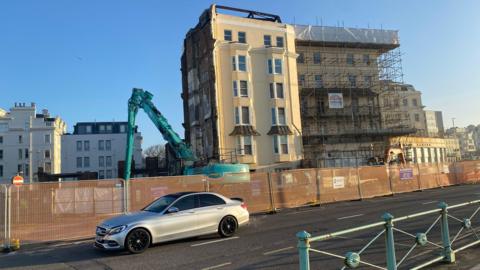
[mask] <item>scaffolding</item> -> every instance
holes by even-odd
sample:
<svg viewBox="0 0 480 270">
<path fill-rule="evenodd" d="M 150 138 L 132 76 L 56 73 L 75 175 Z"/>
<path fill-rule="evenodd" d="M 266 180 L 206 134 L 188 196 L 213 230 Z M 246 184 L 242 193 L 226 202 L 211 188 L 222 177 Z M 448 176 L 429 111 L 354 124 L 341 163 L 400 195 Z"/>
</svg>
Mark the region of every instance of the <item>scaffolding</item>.
<svg viewBox="0 0 480 270">
<path fill-rule="evenodd" d="M 298 78 L 300 93 L 302 121 L 306 166 L 346 166 L 365 165 L 372 157 L 384 155 L 388 137 L 406 135 L 415 132 L 402 106 L 395 106 L 398 94 L 397 87 L 404 85 L 398 35 L 397 31 L 377 29 L 367 29 L 319 26 L 295 26 L 297 59 Z M 338 100 L 333 105 L 332 100 L 336 95 Z M 392 102 L 385 103 L 381 98 Z"/>
</svg>

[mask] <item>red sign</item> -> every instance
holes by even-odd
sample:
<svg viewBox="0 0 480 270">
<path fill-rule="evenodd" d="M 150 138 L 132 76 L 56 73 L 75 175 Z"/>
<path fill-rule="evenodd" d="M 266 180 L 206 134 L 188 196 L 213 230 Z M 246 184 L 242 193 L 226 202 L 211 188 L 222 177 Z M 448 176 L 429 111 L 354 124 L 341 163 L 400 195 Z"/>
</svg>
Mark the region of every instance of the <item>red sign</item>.
<svg viewBox="0 0 480 270">
<path fill-rule="evenodd" d="M 24 178 L 22 176 L 18 175 L 17 175 L 13 177 L 12 180 L 12 184 L 17 185 L 22 185 L 24 182 Z"/>
</svg>

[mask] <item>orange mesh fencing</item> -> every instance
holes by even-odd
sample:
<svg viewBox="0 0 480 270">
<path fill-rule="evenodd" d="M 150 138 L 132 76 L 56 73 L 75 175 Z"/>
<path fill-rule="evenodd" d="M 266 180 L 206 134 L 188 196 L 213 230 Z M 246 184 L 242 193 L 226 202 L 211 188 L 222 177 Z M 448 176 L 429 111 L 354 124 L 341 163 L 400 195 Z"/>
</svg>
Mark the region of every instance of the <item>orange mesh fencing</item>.
<svg viewBox="0 0 480 270">
<path fill-rule="evenodd" d="M 6 224 L 7 220 L 7 198 L 7 194 L 8 190 L 7 189 L 7 185 L 0 185 L 0 237 L 0 246 L 5 247 L 7 238 L 7 229 L 8 225 Z"/>
<path fill-rule="evenodd" d="M 438 168 L 436 164 L 418 164 L 420 178 L 419 176 L 420 185 L 420 189 L 427 189 L 436 188 L 440 186 L 438 182 L 438 174 L 439 176 Z"/>
<path fill-rule="evenodd" d="M 387 168 L 389 176 L 391 182 L 392 192 L 395 193 L 401 193 L 414 191 L 419 190 L 419 172 L 417 167 L 409 166 L 389 166 Z"/>
<path fill-rule="evenodd" d="M 360 190 L 362 198 L 372 198 L 378 196 L 384 196 L 392 194 L 388 173 L 386 167 L 382 166 L 376 167 L 358 167 L 358 173 L 360 181 Z"/>
<path fill-rule="evenodd" d="M 237 182 L 231 182 L 223 178 L 217 179 L 210 178 L 208 181 L 208 191 L 221 194 L 229 198 L 238 197 L 243 199 L 247 205 L 248 209 L 250 213 L 260 213 L 273 211 L 272 199 L 270 195 L 270 190 L 268 177 L 268 173 L 251 173 L 249 181 Z"/>
<path fill-rule="evenodd" d="M 319 202 L 319 198 L 317 190 L 316 177 L 316 173 L 315 169 L 307 169 L 303 170 L 292 170 L 275 173 L 271 173 L 272 193 L 275 208 L 287 208 L 300 206 Z"/>
<path fill-rule="evenodd" d="M 321 203 L 326 203 L 340 201 L 357 200 L 361 198 L 359 186 L 359 181 L 356 168 L 336 168 L 334 169 L 321 169 L 317 170 L 319 180 L 320 200 Z"/>
<path fill-rule="evenodd" d="M 437 166 L 438 175 L 437 176 L 437 180 L 438 186 L 443 187 L 449 186 L 455 184 L 455 176 L 450 170 L 450 164 L 446 163 L 438 163 Z"/>
<path fill-rule="evenodd" d="M 458 164 L 460 168 L 461 168 L 459 173 L 458 174 L 462 180 L 463 183 L 472 183 L 479 182 L 480 180 L 480 161 L 465 161 Z"/>
<path fill-rule="evenodd" d="M 14 186 L 10 186 L 11 198 L 11 239 L 19 239 L 21 243 L 28 243 L 89 237 L 94 236 L 96 226 L 100 221 L 123 212 L 123 180 L 85 181 L 72 182 L 36 183 Z"/>
<path fill-rule="evenodd" d="M 146 206 L 159 197 L 172 193 L 188 191 L 205 191 L 206 187 L 206 177 L 202 175 L 195 175 L 191 176 L 179 176 L 157 177 L 153 177 L 133 179 L 129 181 L 130 203 L 129 211 L 137 211 Z"/>
</svg>

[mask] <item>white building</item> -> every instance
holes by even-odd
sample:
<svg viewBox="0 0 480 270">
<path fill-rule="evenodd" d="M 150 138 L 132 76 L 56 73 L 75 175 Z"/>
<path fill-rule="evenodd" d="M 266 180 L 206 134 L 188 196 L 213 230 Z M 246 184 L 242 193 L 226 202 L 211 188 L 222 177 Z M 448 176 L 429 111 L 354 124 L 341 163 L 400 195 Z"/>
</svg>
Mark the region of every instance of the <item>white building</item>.
<svg viewBox="0 0 480 270">
<path fill-rule="evenodd" d="M 444 134 L 444 130 L 442 112 L 440 111 L 426 110 L 424 111 L 425 115 L 426 126 L 427 132 L 426 136 L 436 137 L 440 136 L 441 138 Z"/>
<path fill-rule="evenodd" d="M 127 122 L 83 122 L 75 124 L 73 134 L 65 134 L 62 138 L 62 173 L 93 172 L 98 172 L 98 179 L 108 179 L 112 178 L 123 177 L 123 175 L 118 175 L 118 162 L 125 160 L 127 129 Z M 133 159 L 135 163 L 135 168 L 142 168 L 142 135 L 135 130 L 134 141 Z"/>
<path fill-rule="evenodd" d="M 18 173 L 23 173 L 26 182 L 30 182 L 30 174 L 32 175 L 32 181 L 36 181 L 38 177 L 37 173 L 39 170 L 48 173 L 60 173 L 61 169 L 61 136 L 66 132 L 66 124 L 60 117 L 50 117 L 48 110 L 43 110 L 41 114 L 37 114 L 35 104 L 31 103 L 29 106 L 24 103 L 15 103 L 15 106 L 8 111 L 0 109 L 0 183 L 9 183 L 12 177 Z M 34 169 L 30 172 L 30 168 Z"/>
</svg>

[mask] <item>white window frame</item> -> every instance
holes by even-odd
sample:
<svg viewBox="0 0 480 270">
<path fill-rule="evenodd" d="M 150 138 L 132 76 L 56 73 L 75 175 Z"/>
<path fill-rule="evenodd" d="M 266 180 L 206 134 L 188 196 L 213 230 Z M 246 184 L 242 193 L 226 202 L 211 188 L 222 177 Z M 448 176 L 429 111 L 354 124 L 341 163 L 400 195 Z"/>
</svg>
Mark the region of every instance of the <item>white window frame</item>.
<svg viewBox="0 0 480 270">
<path fill-rule="evenodd" d="M 272 117 L 272 125 L 277 126 L 286 126 L 287 124 L 287 113 L 285 107 L 275 107 L 271 109 Z M 284 122 L 282 123 L 280 123 L 280 120 L 279 109 L 283 109 L 284 113 Z"/>
<path fill-rule="evenodd" d="M 284 42 L 284 38 L 281 36 L 277 36 L 276 39 L 276 47 L 281 47 L 282 49 L 285 45 Z M 281 40 L 281 46 L 279 46 L 279 42 L 277 41 Z"/>
<path fill-rule="evenodd" d="M 279 58 L 272 58 L 267 60 L 267 73 L 270 74 L 276 74 L 280 75 L 283 74 L 283 59 Z M 277 61 L 280 61 L 280 72 L 277 72 Z"/>
<path fill-rule="evenodd" d="M 248 67 L 248 59 L 247 55 L 234 55 L 236 56 L 232 56 L 232 67 L 233 71 L 242 72 L 248 72 L 249 68 Z M 245 57 L 245 70 L 240 70 L 240 57 Z"/>
<path fill-rule="evenodd" d="M 227 41 L 232 41 L 233 39 L 233 34 L 232 30 L 226 29 L 224 29 L 224 40 Z M 229 32 L 230 39 L 225 38 L 227 37 L 227 34 L 226 36 L 227 32 Z"/>
<path fill-rule="evenodd" d="M 254 155 L 254 141 L 253 136 L 249 135 L 250 136 L 236 136 L 236 153 L 239 155 Z M 246 154 L 245 151 L 245 138 L 248 138 L 246 137 L 250 138 L 251 153 L 250 154 Z"/>
<path fill-rule="evenodd" d="M 270 35 L 264 35 L 264 40 L 263 38 L 264 44 L 264 46 L 269 47 L 273 46 L 272 45 L 272 36 Z"/>
<path fill-rule="evenodd" d="M 238 106 L 234 108 L 234 121 L 235 125 L 252 125 L 252 116 L 251 107 L 249 106 Z M 243 113 L 242 109 L 243 107 L 247 107 L 248 108 L 249 116 L 248 123 L 244 123 L 243 118 Z M 238 122 L 237 120 L 238 118 Z"/>
<path fill-rule="evenodd" d="M 289 140 L 288 135 L 274 135 L 273 137 L 273 141 L 274 153 L 277 154 L 289 154 Z M 282 139 L 286 139 L 287 143 L 286 142 L 287 147 L 286 152 L 283 151 L 282 146 Z"/>
<path fill-rule="evenodd" d="M 285 97 L 285 91 L 284 84 L 281 82 L 273 82 L 269 84 L 269 92 L 270 98 L 275 99 L 284 99 Z M 279 97 L 278 92 L 278 87 L 277 87 L 279 84 L 282 85 L 282 96 L 284 97 Z M 273 97 L 272 95 L 273 93 Z"/>
<path fill-rule="evenodd" d="M 244 31 L 239 31 L 237 34 L 237 40 L 239 43 L 243 43 L 246 44 L 247 42 L 247 33 Z M 244 35 L 244 41 L 240 41 L 240 33 L 243 33 Z"/>
</svg>

